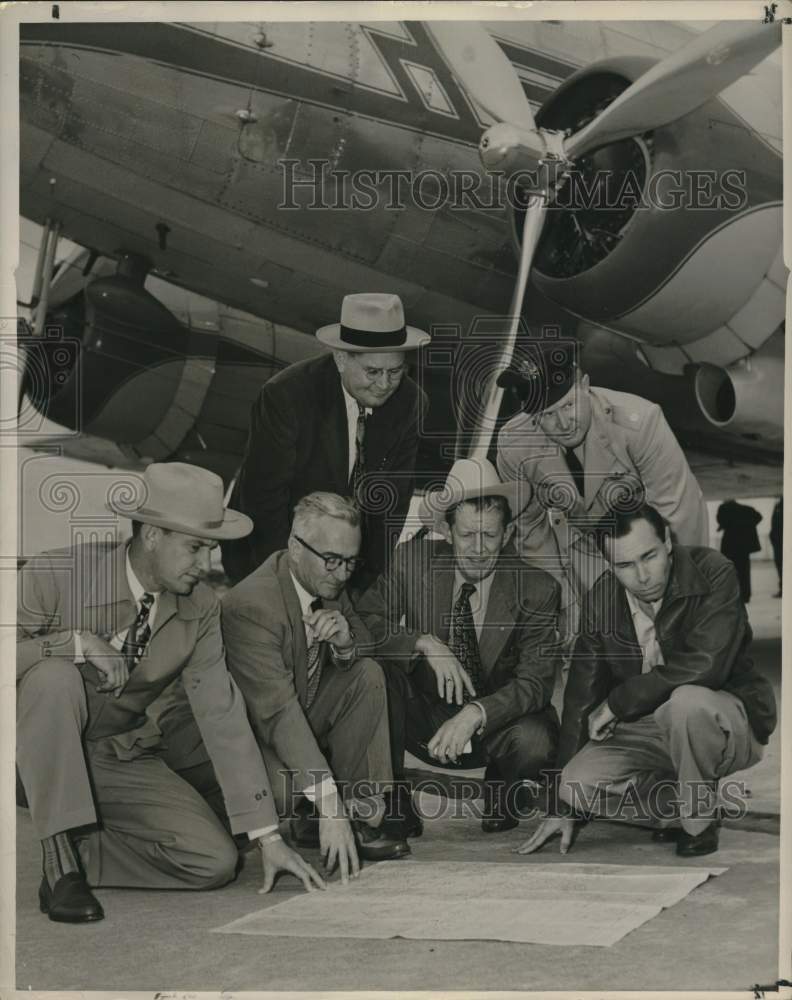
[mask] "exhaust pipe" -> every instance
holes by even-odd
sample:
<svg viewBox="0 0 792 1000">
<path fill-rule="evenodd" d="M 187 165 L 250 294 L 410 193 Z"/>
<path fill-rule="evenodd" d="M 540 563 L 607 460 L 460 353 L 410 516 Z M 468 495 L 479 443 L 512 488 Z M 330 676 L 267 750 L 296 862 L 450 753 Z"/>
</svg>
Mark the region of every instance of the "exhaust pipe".
<svg viewBox="0 0 792 1000">
<path fill-rule="evenodd" d="M 783 434 L 784 407 L 784 359 L 773 354 L 758 352 L 726 368 L 707 363 L 701 364 L 696 373 L 694 383 L 696 398 L 702 413 L 712 425 L 749 436 L 776 438 Z"/>
</svg>

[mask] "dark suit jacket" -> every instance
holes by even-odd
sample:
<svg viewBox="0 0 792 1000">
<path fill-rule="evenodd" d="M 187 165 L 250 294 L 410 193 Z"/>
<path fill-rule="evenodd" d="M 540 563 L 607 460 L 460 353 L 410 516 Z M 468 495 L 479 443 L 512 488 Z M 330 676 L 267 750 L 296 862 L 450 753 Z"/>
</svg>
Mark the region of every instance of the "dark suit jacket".
<svg viewBox="0 0 792 1000">
<path fill-rule="evenodd" d="M 119 697 L 96 690 L 101 678 L 90 661 L 79 667 L 85 683 L 89 719 L 85 739 L 110 738 L 119 759 L 132 759 L 160 743 L 160 731 L 145 711 L 179 676 L 221 787 L 233 833 L 268 827 L 278 820 L 264 763 L 246 717 L 243 698 L 227 671 L 221 632 L 219 601 L 209 586 L 200 582 L 189 596 L 161 593 L 149 644 Z M 74 630 L 89 631 L 108 639 L 128 629 L 138 612 L 126 578 L 126 545 L 87 544 L 41 554 L 25 564 L 19 575 L 17 621 L 17 679 L 46 656 L 74 659 Z"/>
<path fill-rule="evenodd" d="M 270 554 L 286 547 L 295 504 L 304 496 L 318 489 L 348 496 L 348 428 L 340 378 L 331 353 L 292 364 L 266 383 L 252 409 L 250 431 L 243 461 L 229 505 L 251 516 L 256 526 L 250 538 L 223 544 L 224 568 L 236 582 L 260 565 Z M 377 577 L 398 539 L 412 496 L 420 414 L 427 397 L 407 375 L 385 404 L 373 410 L 367 421 L 365 444 L 366 493 L 372 498 L 364 513 L 363 570 L 354 576 L 353 585 L 361 591 Z"/>
<path fill-rule="evenodd" d="M 666 663 L 642 674 L 642 658 L 624 589 L 609 570 L 601 577 L 588 596 L 584 608 L 583 628 L 574 650 L 565 692 L 558 764 L 562 768 L 588 739 L 588 716 L 604 698 L 618 719 L 629 722 L 649 714 L 666 701 L 676 686 L 691 684 L 729 691 L 742 700 L 751 726 L 759 742 L 766 743 L 776 724 L 775 700 L 770 683 L 756 671 L 747 653 L 752 636 L 733 564 L 710 548 L 674 546 L 670 580 L 655 622 L 656 635 Z"/>
<path fill-rule="evenodd" d="M 556 634 L 556 621 L 559 603 L 559 586 L 547 572 L 521 561 L 510 546 L 503 551 L 496 568 L 479 645 L 485 689 L 476 693 L 487 714 L 487 731 L 494 731 L 527 713 L 542 711 L 550 702 L 559 655 Z M 448 543 L 415 538 L 397 547 L 390 568 L 362 597 L 357 608 L 375 641 L 372 657 L 398 662 L 404 669 L 411 670 L 415 662 L 414 646 L 419 636 L 430 632 L 446 643 L 449 637 L 454 578 L 454 552 Z"/>
<path fill-rule="evenodd" d="M 222 624 L 229 670 L 243 693 L 252 726 L 261 745 L 271 750 L 288 769 L 297 771 L 297 788 L 314 785 L 318 775 L 332 772 L 305 715 L 307 687 L 307 648 L 303 618 L 298 596 L 290 575 L 286 551 L 280 551 L 269 557 L 263 565 L 224 595 L 222 602 Z M 340 609 L 362 644 L 371 642 L 367 630 L 355 612 L 346 594 L 342 592 L 338 601 L 324 601 L 324 607 Z M 348 669 L 355 660 L 333 660 L 334 669 Z"/>
</svg>

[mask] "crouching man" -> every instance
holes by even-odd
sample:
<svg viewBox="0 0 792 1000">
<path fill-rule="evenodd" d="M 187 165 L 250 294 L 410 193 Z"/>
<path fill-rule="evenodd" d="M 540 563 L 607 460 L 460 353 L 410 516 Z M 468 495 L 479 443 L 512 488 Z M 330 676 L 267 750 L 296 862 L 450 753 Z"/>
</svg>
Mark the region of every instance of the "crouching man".
<svg viewBox="0 0 792 1000">
<path fill-rule="evenodd" d="M 392 785 L 385 681 L 376 661 L 357 655 L 357 646 L 367 643 L 368 635 L 344 590 L 359 561 L 362 516 L 352 501 L 335 494 L 315 491 L 297 502 L 287 548 L 274 554 L 224 596 L 222 618 L 229 667 L 246 700 L 248 712 L 283 811 L 312 802 L 319 814 L 318 824 L 300 821 L 292 825 L 295 839 L 302 846 L 320 846 L 329 871 L 339 866 L 342 882 L 358 873 L 360 859 L 374 861 L 400 858 L 411 852 L 399 824 L 384 822 L 386 803 L 384 793 Z"/>
<path fill-rule="evenodd" d="M 253 526 L 246 516 L 223 508 L 223 481 L 211 472 L 184 463 L 151 464 L 144 474 L 145 500 L 134 510 L 109 506 L 134 522 L 131 542 L 109 545 L 92 541 L 31 559 L 20 572 L 17 620 L 17 763 L 34 827 L 42 845 L 43 875 L 39 891 L 40 909 L 54 921 L 78 923 L 103 919 L 103 909 L 91 888 L 210 889 L 234 878 L 238 857 L 234 841 L 199 794 L 165 764 L 159 728 L 146 715 L 147 707 L 180 676 L 225 799 L 231 830 L 259 840 L 267 891 L 280 868 L 295 873 L 308 888 L 325 885 L 315 871 L 281 840 L 269 779 L 246 716 L 243 699 L 227 672 L 220 629 L 219 601 L 202 579 L 209 572 L 209 554 L 220 539 L 244 536 Z"/>
<path fill-rule="evenodd" d="M 718 848 L 719 822 L 716 804 L 718 779 L 758 763 L 776 723 L 775 699 L 770 683 L 757 672 L 748 655 L 751 633 L 733 564 L 711 548 L 672 546 L 667 525 L 653 507 L 644 505 L 633 511 L 607 515 L 600 523 L 596 539 L 611 568 L 594 585 L 584 607 L 584 627 L 575 647 L 565 696 L 557 766 L 562 769 L 558 792 L 557 815 L 547 819 L 517 851 L 529 854 L 560 832 L 562 854 L 571 847 L 577 812 L 647 823 L 655 828 L 654 840 L 676 841 L 676 854 L 685 857 L 709 854 Z"/>
</svg>

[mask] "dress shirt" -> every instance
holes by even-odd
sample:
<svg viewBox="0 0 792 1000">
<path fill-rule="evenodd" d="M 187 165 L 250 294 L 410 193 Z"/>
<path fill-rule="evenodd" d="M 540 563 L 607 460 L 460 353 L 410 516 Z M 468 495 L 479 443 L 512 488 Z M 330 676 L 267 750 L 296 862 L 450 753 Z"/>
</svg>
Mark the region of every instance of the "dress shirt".
<svg viewBox="0 0 792 1000">
<path fill-rule="evenodd" d="M 637 640 L 642 652 L 642 673 L 649 673 L 655 666 L 665 664 L 662 651 L 656 636 L 655 623 L 655 617 L 662 604 L 662 599 L 652 602 L 649 606 L 640 601 L 626 589 L 627 600 L 632 614 Z M 651 606 L 651 614 L 645 609 Z"/>
<path fill-rule="evenodd" d="M 342 389 L 347 417 L 348 441 L 348 468 L 347 479 L 350 479 L 357 455 L 357 443 L 356 439 L 358 416 L 359 418 L 359 405 L 357 400 L 352 397 L 342 385 Z M 364 408 L 367 417 L 371 415 L 373 411 L 372 408 L 368 406 Z"/>
</svg>

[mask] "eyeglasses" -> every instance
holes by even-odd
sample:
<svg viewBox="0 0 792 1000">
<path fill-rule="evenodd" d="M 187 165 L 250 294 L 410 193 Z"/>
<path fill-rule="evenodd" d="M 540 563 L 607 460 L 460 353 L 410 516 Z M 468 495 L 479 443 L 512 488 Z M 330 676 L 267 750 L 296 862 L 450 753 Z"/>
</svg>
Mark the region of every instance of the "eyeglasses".
<svg viewBox="0 0 792 1000">
<path fill-rule="evenodd" d="M 345 557 L 332 553 L 321 553 L 295 534 L 293 537 L 312 553 L 324 561 L 325 567 L 329 572 L 336 571 L 343 563 L 348 572 L 352 573 L 364 561 L 359 557 Z"/>
<path fill-rule="evenodd" d="M 366 378 L 370 381 L 375 381 L 384 375 L 389 382 L 394 382 L 399 380 L 403 376 L 407 369 L 407 365 L 402 365 L 390 369 L 365 366 L 359 365 Z"/>
</svg>

